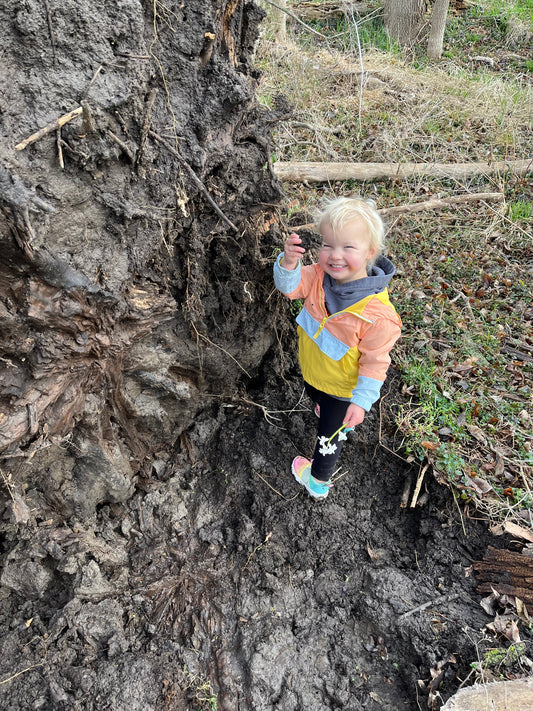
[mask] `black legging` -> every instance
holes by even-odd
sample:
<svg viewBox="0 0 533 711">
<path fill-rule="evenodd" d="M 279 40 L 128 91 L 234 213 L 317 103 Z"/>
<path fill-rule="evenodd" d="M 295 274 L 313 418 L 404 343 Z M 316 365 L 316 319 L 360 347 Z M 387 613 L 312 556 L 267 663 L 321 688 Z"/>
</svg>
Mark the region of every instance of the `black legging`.
<svg viewBox="0 0 533 711">
<path fill-rule="evenodd" d="M 345 419 L 347 409 L 350 403 L 346 401 L 339 400 L 316 389 L 304 381 L 306 394 L 320 406 L 320 416 L 318 425 L 317 440 L 313 460 L 311 472 L 314 478 L 321 481 L 328 481 L 332 476 L 342 445 L 337 436 L 331 442 L 336 445 L 336 452 L 325 455 L 320 452 L 321 447 L 320 438 L 325 437 L 329 439 L 341 426 Z"/>
</svg>

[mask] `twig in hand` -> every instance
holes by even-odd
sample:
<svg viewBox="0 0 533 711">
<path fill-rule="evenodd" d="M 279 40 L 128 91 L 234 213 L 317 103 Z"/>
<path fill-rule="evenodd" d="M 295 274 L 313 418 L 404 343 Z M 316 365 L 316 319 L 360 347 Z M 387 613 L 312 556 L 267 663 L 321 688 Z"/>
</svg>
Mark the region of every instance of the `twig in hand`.
<svg viewBox="0 0 533 711">
<path fill-rule="evenodd" d="M 185 168 L 195 184 L 197 186 L 218 215 L 223 219 L 234 232 L 238 232 L 237 228 L 222 211 L 213 199 L 207 189 L 191 167 L 183 158 L 176 149 L 172 146 L 164 139 L 154 131 L 150 130 L 149 135 L 151 136 L 168 150 L 173 155 L 180 161 L 181 165 Z"/>
<path fill-rule="evenodd" d="M 72 111 L 59 117 L 16 145 L 15 148 L 18 152 L 24 149 L 29 145 L 35 142 L 66 124 L 76 117 L 82 114 L 83 108 L 80 106 Z"/>
</svg>

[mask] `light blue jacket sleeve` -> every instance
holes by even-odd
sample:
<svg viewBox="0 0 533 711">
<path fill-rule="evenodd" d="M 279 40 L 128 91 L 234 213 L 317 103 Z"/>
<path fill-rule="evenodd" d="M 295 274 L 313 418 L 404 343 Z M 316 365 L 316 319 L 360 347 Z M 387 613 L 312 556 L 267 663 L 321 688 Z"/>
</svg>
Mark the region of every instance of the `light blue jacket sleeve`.
<svg viewBox="0 0 533 711">
<path fill-rule="evenodd" d="M 274 281 L 277 288 L 280 291 L 284 294 L 289 294 L 297 288 L 300 283 L 301 277 L 301 262 L 299 259 L 297 267 L 293 270 L 288 270 L 282 267 L 280 263 L 284 255 L 283 251 L 278 257 L 274 266 Z"/>
<path fill-rule="evenodd" d="M 378 380 L 364 376 L 359 376 L 356 387 L 353 392 L 351 399 L 351 402 L 358 405 L 367 411 L 369 411 L 374 402 L 378 401 L 381 387 L 383 383 Z"/>
</svg>

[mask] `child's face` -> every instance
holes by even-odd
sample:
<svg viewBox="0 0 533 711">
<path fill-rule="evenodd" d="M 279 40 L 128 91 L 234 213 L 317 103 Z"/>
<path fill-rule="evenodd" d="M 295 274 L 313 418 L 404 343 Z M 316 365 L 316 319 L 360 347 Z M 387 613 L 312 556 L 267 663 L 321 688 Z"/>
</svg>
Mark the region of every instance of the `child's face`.
<svg viewBox="0 0 533 711">
<path fill-rule="evenodd" d="M 362 218 L 357 217 L 335 233 L 328 223 L 322 226 L 323 245 L 319 254 L 318 262 L 322 269 L 334 279 L 336 283 L 342 284 L 367 276 L 366 264 L 376 256 L 376 250 L 370 248 L 370 237 L 367 225 Z"/>
</svg>

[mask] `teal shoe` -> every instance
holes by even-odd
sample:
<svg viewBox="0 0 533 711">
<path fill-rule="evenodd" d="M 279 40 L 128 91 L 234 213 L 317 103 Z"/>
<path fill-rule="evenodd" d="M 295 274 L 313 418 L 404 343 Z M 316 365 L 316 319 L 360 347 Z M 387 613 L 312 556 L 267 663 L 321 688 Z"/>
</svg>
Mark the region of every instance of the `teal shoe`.
<svg viewBox="0 0 533 711">
<path fill-rule="evenodd" d="M 325 499 L 328 495 L 329 489 L 332 485 L 330 480 L 325 482 L 315 479 L 311 474 L 311 461 L 302 457 L 296 457 L 292 463 L 292 472 L 296 480 L 303 485 L 311 496 L 316 499 Z"/>
</svg>

